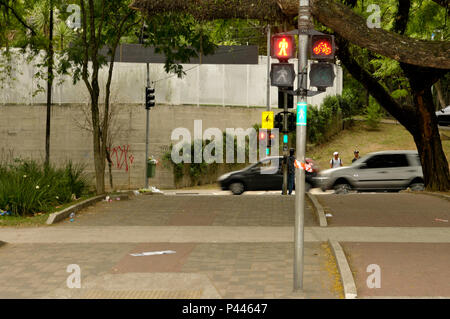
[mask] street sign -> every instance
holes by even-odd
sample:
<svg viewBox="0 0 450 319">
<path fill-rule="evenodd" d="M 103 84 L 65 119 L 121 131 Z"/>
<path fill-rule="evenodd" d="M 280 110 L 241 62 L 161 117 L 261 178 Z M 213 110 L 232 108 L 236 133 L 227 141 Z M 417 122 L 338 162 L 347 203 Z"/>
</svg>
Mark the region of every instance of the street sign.
<svg viewBox="0 0 450 319">
<path fill-rule="evenodd" d="M 297 121 L 296 125 L 299 126 L 306 126 L 307 124 L 307 103 L 305 102 L 299 102 L 297 105 Z"/>
<path fill-rule="evenodd" d="M 262 129 L 266 129 L 270 130 L 274 128 L 274 112 L 270 111 L 265 111 L 267 112 L 262 112 Z"/>
</svg>

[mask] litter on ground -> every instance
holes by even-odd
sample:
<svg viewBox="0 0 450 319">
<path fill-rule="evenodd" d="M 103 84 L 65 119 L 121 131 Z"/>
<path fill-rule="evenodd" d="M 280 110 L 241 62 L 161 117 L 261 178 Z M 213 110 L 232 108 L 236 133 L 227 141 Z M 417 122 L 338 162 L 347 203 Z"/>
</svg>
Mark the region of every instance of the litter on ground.
<svg viewBox="0 0 450 319">
<path fill-rule="evenodd" d="M 165 251 L 160 251 L 146 252 L 134 254 L 129 254 L 132 256 L 147 256 L 158 255 L 169 254 L 173 254 L 177 252 L 172 250 L 167 250 Z"/>
</svg>

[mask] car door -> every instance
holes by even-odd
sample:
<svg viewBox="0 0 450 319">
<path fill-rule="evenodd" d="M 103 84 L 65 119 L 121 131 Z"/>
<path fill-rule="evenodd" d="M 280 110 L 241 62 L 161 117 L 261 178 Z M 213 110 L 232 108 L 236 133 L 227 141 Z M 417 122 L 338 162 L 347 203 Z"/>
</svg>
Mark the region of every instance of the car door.
<svg viewBox="0 0 450 319">
<path fill-rule="evenodd" d="M 408 176 L 408 162 L 405 154 L 378 154 L 369 158 L 359 167 L 355 177 L 357 181 L 357 188 L 362 190 L 367 189 L 379 190 L 390 189 L 396 189 L 401 188 Z"/>
<path fill-rule="evenodd" d="M 252 175 L 251 186 L 253 190 L 281 190 L 283 178 L 281 171 L 280 164 L 280 160 L 276 161 L 276 159 L 267 159 L 260 162 L 257 166 L 259 170 L 255 170 L 254 174 Z"/>
</svg>

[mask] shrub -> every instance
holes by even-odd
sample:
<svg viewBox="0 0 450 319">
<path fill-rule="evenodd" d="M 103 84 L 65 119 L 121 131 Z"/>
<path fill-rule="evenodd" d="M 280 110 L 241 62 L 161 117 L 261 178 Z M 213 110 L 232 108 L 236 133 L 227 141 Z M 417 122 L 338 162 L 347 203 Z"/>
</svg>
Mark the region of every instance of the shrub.
<svg viewBox="0 0 450 319">
<path fill-rule="evenodd" d="M 366 123 L 370 129 L 374 130 L 378 128 L 381 118 L 382 114 L 380 106 L 376 103 L 369 103 L 369 104 L 366 110 Z"/>
<path fill-rule="evenodd" d="M 53 167 L 45 167 L 33 161 L 29 161 L 15 160 L 13 164 L 0 166 L 0 208 L 6 210 L 10 211 L 15 215 L 24 216 L 39 212 L 50 212 L 54 206 L 70 202 L 73 196 L 80 197 L 87 191 L 88 184 L 83 173 L 83 166 L 74 165 L 70 162 L 63 168 L 57 169 Z"/>
</svg>

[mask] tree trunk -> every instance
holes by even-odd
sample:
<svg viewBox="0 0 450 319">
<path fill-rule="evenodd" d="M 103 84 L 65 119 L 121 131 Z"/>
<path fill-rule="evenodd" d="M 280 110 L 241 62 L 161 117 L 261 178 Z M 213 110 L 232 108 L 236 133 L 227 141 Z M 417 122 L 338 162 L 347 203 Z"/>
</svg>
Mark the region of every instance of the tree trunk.
<svg viewBox="0 0 450 319">
<path fill-rule="evenodd" d="M 53 44 L 53 2 L 54 1 L 50 0 L 50 7 L 49 38 L 49 42 L 47 54 L 47 68 L 48 66 L 47 75 L 47 103 L 46 126 L 45 149 L 45 166 L 48 167 L 50 160 L 50 140 L 51 118 L 52 92 L 53 76 L 53 61 L 54 57 Z"/>
<path fill-rule="evenodd" d="M 418 92 L 414 92 L 414 102 L 418 110 L 419 117 L 416 117 L 418 124 L 418 131 L 413 134 L 414 139 L 418 150 L 422 166 L 426 189 L 432 191 L 448 191 L 450 188 L 450 176 L 448 163 L 444 152 L 443 151 L 435 114 L 431 90 L 422 90 Z"/>
<path fill-rule="evenodd" d="M 434 88 L 436 89 L 438 100 L 440 106 L 439 109 L 442 109 L 446 107 L 446 105 L 442 92 L 441 84 L 441 80 L 439 80 L 439 81 L 435 83 Z"/>
</svg>

